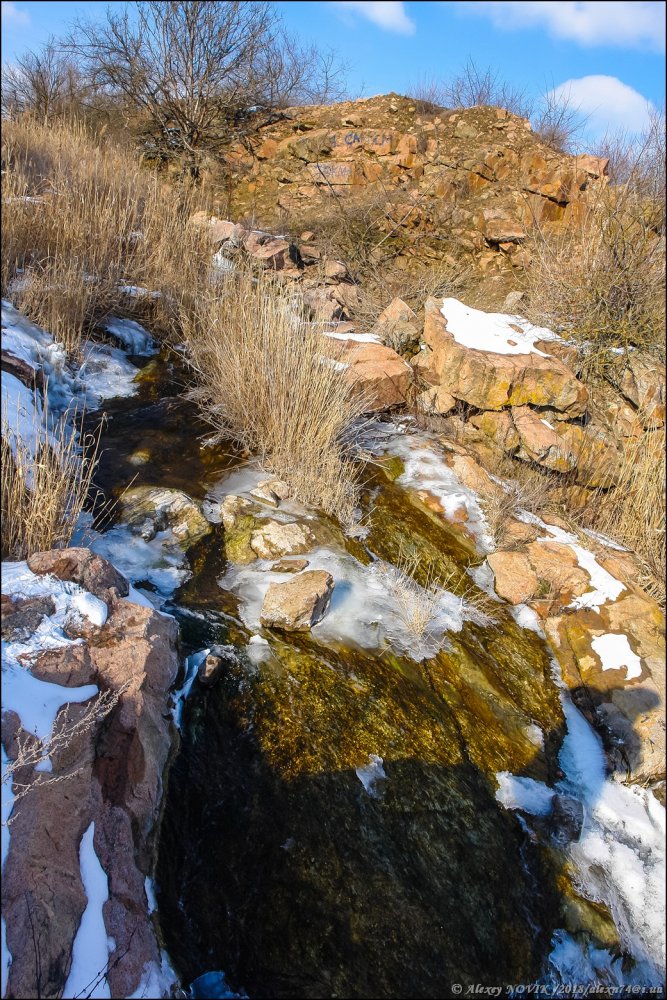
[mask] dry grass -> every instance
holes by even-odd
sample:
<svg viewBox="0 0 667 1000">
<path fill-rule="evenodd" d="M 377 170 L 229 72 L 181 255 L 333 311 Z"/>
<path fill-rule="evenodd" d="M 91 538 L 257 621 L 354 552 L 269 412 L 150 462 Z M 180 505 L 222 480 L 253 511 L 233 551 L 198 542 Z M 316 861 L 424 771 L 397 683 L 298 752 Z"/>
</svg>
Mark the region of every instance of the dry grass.
<svg viewBox="0 0 667 1000">
<path fill-rule="evenodd" d="M 493 603 L 478 587 L 469 583 L 461 588 L 461 574 L 451 570 L 444 577 L 435 564 L 427 561 L 419 551 L 409 551 L 406 546 L 401 545 L 395 565 L 386 564 L 382 567 L 384 579 L 396 606 L 400 630 L 414 637 L 416 643 L 421 643 L 432 635 L 438 616 L 442 609 L 443 596 L 453 595 L 466 617 L 480 624 L 489 625 L 495 622 Z"/>
<path fill-rule="evenodd" d="M 3 159 L 7 168 L 3 177 L 2 290 L 17 307 L 76 353 L 83 338 L 111 311 L 149 321 L 153 327 L 168 329 L 178 311 L 180 299 L 208 277 L 211 250 L 204 231 L 187 223 L 196 206 L 197 195 L 192 188 L 166 188 L 155 174 L 141 168 L 137 157 L 91 136 L 84 128 L 71 123 L 48 126 L 25 117 L 3 124 Z M 158 297 L 128 296 L 122 289 L 123 284 L 145 287 L 162 293 Z"/>
<path fill-rule="evenodd" d="M 664 357 L 665 323 L 665 238 L 664 169 L 662 125 L 655 121 L 642 147 L 634 152 L 634 163 L 624 165 L 624 182 L 600 189 L 596 197 L 566 229 L 549 233 L 538 231 L 532 248 L 533 256 L 528 275 L 528 287 L 531 310 L 537 320 L 560 326 L 582 345 L 580 361 L 582 377 L 606 376 L 609 367 L 614 368 L 623 354 L 614 354 L 612 349 L 636 347 Z"/>
<path fill-rule="evenodd" d="M 297 499 L 320 508 L 345 523 L 351 521 L 358 497 L 356 470 L 350 452 L 352 424 L 364 409 L 363 401 L 332 363 L 322 356 L 323 341 L 316 328 L 306 322 L 303 309 L 294 293 L 269 276 L 257 282 L 250 272 L 239 271 L 227 278 L 220 294 L 198 299 L 192 311 L 182 314 L 182 325 L 198 384 L 192 394 L 202 407 L 203 414 L 221 434 L 230 437 L 258 455 L 264 466 L 289 483 Z"/>
<path fill-rule="evenodd" d="M 392 597 L 396 603 L 399 621 L 402 628 L 418 640 L 422 640 L 430 634 L 441 601 L 442 593 L 439 576 L 432 564 L 425 564 L 418 554 L 408 555 L 405 549 L 401 548 L 395 566 L 387 565 L 384 575 Z M 423 584 L 416 583 L 415 575 L 418 571 Z"/>
<path fill-rule="evenodd" d="M 2 415 L 2 460 L 1 483 L 2 511 L 2 559 L 22 560 L 33 552 L 67 545 L 90 493 L 98 454 L 99 434 L 86 436 L 80 447 L 71 426 L 62 418 L 49 427 L 48 396 L 45 392 L 43 408 L 35 401 L 30 432 L 20 436 L 13 430 L 19 421 L 5 409 Z"/>
<path fill-rule="evenodd" d="M 483 499 L 485 517 L 497 547 L 502 549 L 508 541 L 507 533 L 511 522 L 523 509 L 538 516 L 555 515 L 575 534 L 580 534 L 583 545 L 590 546 L 591 540 L 581 529 L 592 529 L 627 547 L 638 556 L 642 567 L 641 585 L 663 606 L 665 602 L 666 553 L 665 548 L 665 432 L 664 427 L 627 440 L 614 477 L 614 485 L 589 488 L 574 485 L 575 474 L 554 473 L 505 456 L 492 470 L 505 480 L 508 490 L 502 496 Z"/>
<path fill-rule="evenodd" d="M 593 491 L 588 501 L 577 516 L 581 525 L 595 530 L 625 545 L 638 555 L 643 565 L 642 586 L 664 606 L 665 600 L 665 579 L 667 570 L 665 536 L 665 428 L 643 434 L 643 436 L 626 442 L 617 484 L 612 489 Z"/>
<path fill-rule="evenodd" d="M 401 297 L 418 313 L 428 296 L 461 295 L 474 281 L 476 276 L 471 262 L 462 255 L 454 239 L 449 236 L 451 207 L 426 190 L 417 195 L 386 186 L 378 182 L 357 194 L 342 196 L 332 193 L 328 200 L 316 206 L 310 215 L 299 215 L 298 219 L 285 218 L 284 226 L 296 236 L 306 229 L 312 231 L 324 258 L 344 261 L 356 286 L 357 298 L 352 317 L 365 329 L 371 329 L 379 314 L 394 297 Z M 422 244 L 429 240 L 429 248 Z"/>
</svg>

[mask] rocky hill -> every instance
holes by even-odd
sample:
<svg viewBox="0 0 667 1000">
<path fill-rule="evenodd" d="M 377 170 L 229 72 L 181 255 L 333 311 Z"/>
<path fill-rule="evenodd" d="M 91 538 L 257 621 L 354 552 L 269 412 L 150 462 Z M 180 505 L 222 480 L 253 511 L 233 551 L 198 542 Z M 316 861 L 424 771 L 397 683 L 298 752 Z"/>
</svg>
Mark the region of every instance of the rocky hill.
<svg viewBox="0 0 667 1000">
<path fill-rule="evenodd" d="M 224 192 L 217 188 L 215 169 L 207 175 L 217 194 L 217 209 L 232 218 L 267 228 L 287 228 L 292 236 L 333 210 L 362 212 L 375 204 L 383 209 L 388 241 L 400 235 L 399 264 L 409 268 L 413 260 L 440 256 L 447 249 L 470 254 L 484 271 L 527 262 L 526 238 L 533 227 L 570 223 L 594 193 L 606 184 L 607 161 L 590 155 L 574 157 L 558 152 L 539 139 L 528 121 L 499 108 L 477 107 L 456 111 L 425 109 L 410 99 L 391 94 L 334 105 L 290 108 L 279 114 L 259 114 L 252 139 L 229 148 L 223 157 L 228 176 Z"/>
</svg>

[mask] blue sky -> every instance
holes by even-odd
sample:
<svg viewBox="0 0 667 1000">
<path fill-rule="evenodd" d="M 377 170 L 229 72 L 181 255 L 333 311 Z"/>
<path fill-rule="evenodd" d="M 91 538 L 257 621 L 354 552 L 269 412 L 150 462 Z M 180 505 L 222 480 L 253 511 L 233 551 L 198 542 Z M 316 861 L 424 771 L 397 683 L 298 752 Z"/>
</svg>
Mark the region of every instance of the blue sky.
<svg viewBox="0 0 667 1000">
<path fill-rule="evenodd" d="M 445 78 L 457 73 L 469 56 L 482 68 L 489 66 L 533 97 L 560 86 L 588 117 L 587 128 L 591 139 L 609 129 L 638 130 L 645 121 L 647 102 L 664 107 L 665 75 L 665 3 L 615 0 L 535 2 L 524 0 L 517 2 L 350 2 L 283 1 L 275 4 L 290 29 L 305 41 L 338 51 L 349 65 L 348 85 L 355 96 L 406 91 L 419 80 Z M 77 16 L 103 17 L 107 3 L 82 0 L 63 2 L 29 0 L 2 0 L 3 63 L 64 29 Z"/>
</svg>

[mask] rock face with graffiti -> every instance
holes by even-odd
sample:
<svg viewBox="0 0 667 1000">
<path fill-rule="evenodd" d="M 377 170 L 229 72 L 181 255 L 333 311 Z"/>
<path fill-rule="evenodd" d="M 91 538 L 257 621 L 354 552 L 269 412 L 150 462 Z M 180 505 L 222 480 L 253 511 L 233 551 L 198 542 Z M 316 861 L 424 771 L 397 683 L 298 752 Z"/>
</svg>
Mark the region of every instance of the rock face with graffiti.
<svg viewBox="0 0 667 1000">
<path fill-rule="evenodd" d="M 226 201 L 219 200 L 228 218 L 251 218 L 265 228 L 291 226 L 321 209 L 329 212 L 338 198 L 354 212 L 367 200 L 386 201 L 388 229 L 399 229 L 407 248 L 400 249 L 405 263 L 442 253 L 443 232 L 485 272 L 528 264 L 530 231 L 536 227 L 565 227 L 579 220 L 583 209 L 607 183 L 607 160 L 591 156 L 569 156 L 545 144 L 532 130 L 529 122 L 501 109 L 484 106 L 455 111 L 439 109 L 426 112 L 408 98 L 389 95 L 329 106 L 288 109 L 278 120 L 268 120 L 248 147 L 237 145 L 226 151 Z M 215 191 L 216 180 L 213 172 L 208 178 Z"/>
</svg>

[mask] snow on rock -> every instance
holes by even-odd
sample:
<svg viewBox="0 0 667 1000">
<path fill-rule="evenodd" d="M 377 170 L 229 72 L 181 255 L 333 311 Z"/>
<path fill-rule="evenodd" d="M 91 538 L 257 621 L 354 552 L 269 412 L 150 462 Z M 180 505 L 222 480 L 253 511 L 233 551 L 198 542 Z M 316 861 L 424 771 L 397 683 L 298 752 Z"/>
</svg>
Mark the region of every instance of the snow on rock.
<svg viewBox="0 0 667 1000">
<path fill-rule="evenodd" d="M 523 354 L 534 353 L 544 357 L 549 356 L 534 346 L 537 341 L 560 341 L 559 337 L 547 328 L 537 327 L 519 316 L 496 313 L 489 313 L 466 306 L 455 298 L 444 298 L 441 311 L 446 321 L 446 328 L 460 345 L 473 349 L 500 354 Z"/>
<path fill-rule="evenodd" d="M 153 339 L 143 326 L 134 320 L 112 317 L 105 324 L 106 331 L 118 340 L 127 350 L 131 355 L 142 356 L 149 356 L 157 353 L 157 348 Z"/>
<path fill-rule="evenodd" d="M 108 611 L 108 607 L 106 603 L 93 595 L 84 592 L 74 595 L 72 602 L 73 605 L 79 613 L 87 617 L 92 624 L 98 627 L 103 626 L 107 619 Z"/>
<path fill-rule="evenodd" d="M 92 998 L 110 998 L 111 994 L 105 975 L 109 956 L 109 943 L 103 917 L 103 907 L 109 896 L 107 875 L 101 865 L 94 848 L 94 837 L 95 823 L 91 822 L 82 838 L 79 852 L 81 877 L 87 898 L 87 903 L 72 948 L 71 968 L 63 992 L 64 997 L 86 996 Z"/>
<path fill-rule="evenodd" d="M 191 576 L 185 554 L 172 530 L 168 529 L 157 533 L 150 541 L 133 532 L 129 525 L 119 524 L 102 534 L 96 534 L 89 544 L 90 549 L 111 562 L 134 585 L 148 583 L 155 590 L 144 594 L 138 603 L 146 604 L 147 599 L 152 606 L 159 608 L 176 589 Z M 133 586 L 133 593 L 142 596 Z"/>
<path fill-rule="evenodd" d="M 554 661 L 554 677 L 559 685 L 567 729 L 558 760 L 564 776 L 552 789 L 534 780 L 502 772 L 497 775 L 499 786 L 496 797 L 505 807 L 536 815 L 548 814 L 551 797 L 556 792 L 579 798 L 584 807 L 584 822 L 580 839 L 567 847 L 577 872 L 577 884 L 584 895 L 609 907 L 624 947 L 638 963 L 629 978 L 617 968 L 620 983 L 637 983 L 643 986 L 662 984 L 665 971 L 665 939 L 664 906 L 666 881 L 665 810 L 650 790 L 635 785 L 625 786 L 607 778 L 604 753 L 600 739 L 573 703 Z M 564 982 L 588 982 L 591 978 L 586 967 L 587 956 L 573 948 L 572 940 L 566 936 L 555 936 L 550 965 Z M 613 958 L 608 951 L 595 956 L 594 968 L 609 968 Z"/>
<path fill-rule="evenodd" d="M 591 644 L 593 649 L 601 659 L 602 670 L 625 668 L 627 680 L 641 677 L 642 667 L 640 658 L 631 649 L 627 636 L 622 633 L 609 633 L 598 637 L 594 637 Z"/>
<path fill-rule="evenodd" d="M 547 524 L 537 516 L 524 510 L 519 510 L 516 515 L 519 520 L 536 525 L 549 537 L 538 537 L 539 542 L 554 540 L 569 546 L 575 554 L 580 567 L 588 573 L 591 583 L 591 590 L 573 600 L 569 607 L 576 609 L 587 608 L 599 609 L 602 604 L 614 601 L 627 588 L 599 564 L 594 554 L 579 544 L 576 536 L 556 526 Z"/>
<path fill-rule="evenodd" d="M 493 541 L 476 492 L 464 485 L 453 470 L 445 462 L 442 456 L 423 439 L 415 435 L 401 435 L 390 440 L 385 453 L 401 458 L 404 463 L 404 472 L 396 479 L 397 484 L 405 488 L 425 491 L 436 497 L 441 504 L 447 517 L 455 519 L 460 511 L 464 509 L 466 516 L 466 526 L 475 538 L 481 551 L 488 552 L 493 550 Z"/>
<path fill-rule="evenodd" d="M 369 796 L 376 798 L 380 797 L 380 793 L 376 786 L 378 782 L 383 782 L 388 778 L 383 767 L 383 758 L 375 754 L 369 754 L 369 764 L 355 769 L 355 773 Z"/>
</svg>

